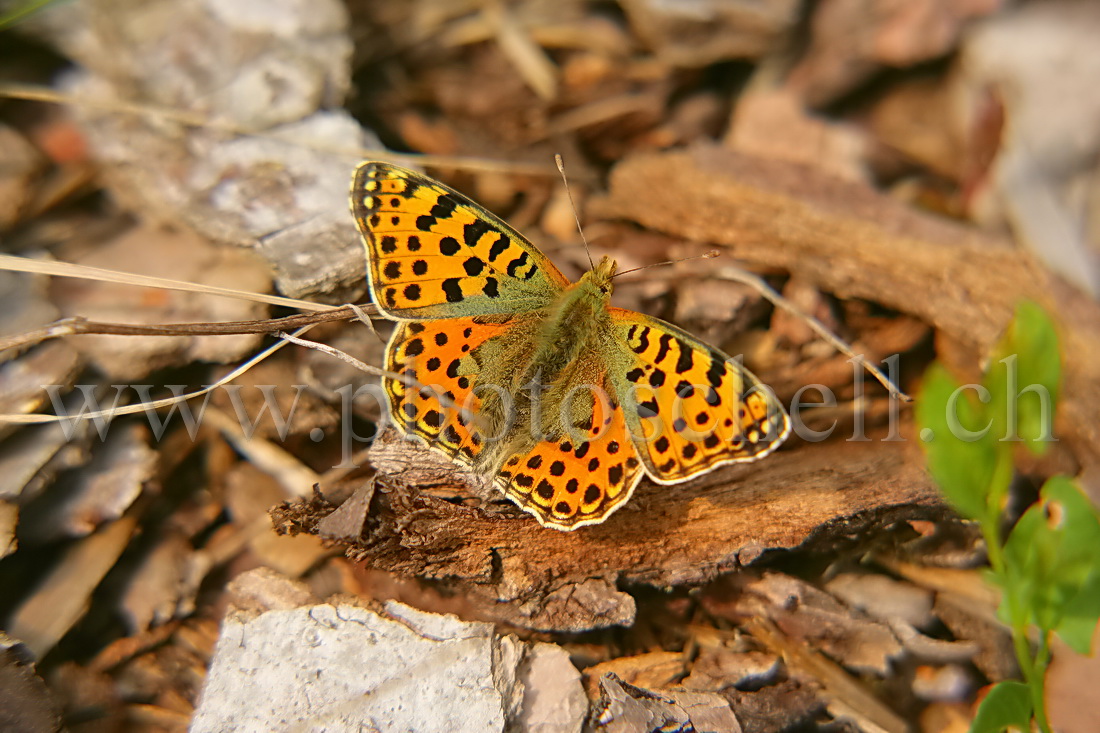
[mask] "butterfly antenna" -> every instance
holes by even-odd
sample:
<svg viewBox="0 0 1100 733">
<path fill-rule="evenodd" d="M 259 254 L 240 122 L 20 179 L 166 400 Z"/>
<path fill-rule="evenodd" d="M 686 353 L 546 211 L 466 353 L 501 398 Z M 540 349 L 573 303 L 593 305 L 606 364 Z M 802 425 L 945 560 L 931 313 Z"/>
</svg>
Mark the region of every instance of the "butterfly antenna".
<svg viewBox="0 0 1100 733">
<path fill-rule="evenodd" d="M 559 154 L 555 154 L 555 161 L 564 183 L 566 192 L 572 209 L 579 233 L 585 248 L 590 263 L 590 267 L 593 271 L 595 267 L 588 244 L 585 238 L 575 203 L 572 197 L 564 167 L 562 156 Z"/>
<path fill-rule="evenodd" d="M 720 256 L 721 252 L 717 250 L 711 250 L 703 254 L 679 259 L 666 261 L 647 265 L 619 272 L 612 276 L 612 279 L 628 274 L 647 269 L 675 264 L 698 259 L 711 259 Z"/>
</svg>

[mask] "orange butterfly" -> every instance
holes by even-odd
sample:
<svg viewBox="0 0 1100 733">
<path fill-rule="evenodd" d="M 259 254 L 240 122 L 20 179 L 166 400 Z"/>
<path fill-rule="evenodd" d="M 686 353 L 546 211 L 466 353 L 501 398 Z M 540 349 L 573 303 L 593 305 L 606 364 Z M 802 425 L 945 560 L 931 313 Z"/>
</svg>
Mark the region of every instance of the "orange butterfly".
<svg viewBox="0 0 1100 733">
<path fill-rule="evenodd" d="M 403 432 L 490 477 L 505 495 L 545 526 L 565 531 L 602 522 L 628 500 L 643 474 L 662 484 L 678 483 L 729 463 L 759 460 L 776 449 L 790 433 L 790 419 L 773 394 L 737 362 L 674 326 L 656 318 L 609 306 L 616 263 L 607 257 L 573 284 L 529 241 L 503 221 L 454 190 L 419 173 L 381 162 L 364 162 L 354 175 L 350 204 L 366 245 L 371 296 L 381 312 L 396 323 L 386 350 L 386 368 L 406 379 L 383 378 L 392 420 Z"/>
</svg>

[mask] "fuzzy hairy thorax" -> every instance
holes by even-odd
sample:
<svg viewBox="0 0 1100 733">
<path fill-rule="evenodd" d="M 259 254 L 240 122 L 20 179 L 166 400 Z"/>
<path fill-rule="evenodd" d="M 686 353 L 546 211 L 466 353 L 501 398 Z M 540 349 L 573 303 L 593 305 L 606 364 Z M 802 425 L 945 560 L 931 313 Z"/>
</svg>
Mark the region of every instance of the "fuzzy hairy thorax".
<svg viewBox="0 0 1100 733">
<path fill-rule="evenodd" d="M 508 456 L 529 451 L 535 444 L 581 432 L 579 427 L 593 415 L 594 399 L 609 399 L 613 388 L 607 381 L 607 366 L 596 357 L 611 332 L 609 308 L 617 262 L 605 255 L 595 267 L 563 291 L 557 300 L 545 310 L 506 317 L 512 327 L 502 337 L 486 342 L 468 354 L 476 363 L 479 376 L 476 390 L 482 402 L 476 419 L 486 447 L 475 457 L 474 469 L 489 476 L 496 473 Z"/>
</svg>

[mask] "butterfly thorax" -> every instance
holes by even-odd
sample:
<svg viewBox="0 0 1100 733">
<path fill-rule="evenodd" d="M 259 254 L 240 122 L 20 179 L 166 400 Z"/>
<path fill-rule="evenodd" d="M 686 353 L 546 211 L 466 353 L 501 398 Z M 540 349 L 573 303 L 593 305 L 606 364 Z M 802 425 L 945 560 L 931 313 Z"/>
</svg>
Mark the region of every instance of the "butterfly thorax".
<svg viewBox="0 0 1100 733">
<path fill-rule="evenodd" d="M 535 340 L 535 349 L 528 372 L 522 375 L 521 382 L 525 384 L 532 379 L 542 378 L 548 385 L 557 380 L 562 373 L 595 346 L 593 342 L 603 338 L 610 328 L 608 308 L 613 288 L 611 280 L 616 268 L 615 260 L 605 257 L 594 269 L 584 274 L 580 280 L 566 288 L 552 305 L 547 309 Z M 534 373 L 535 368 L 542 374 Z"/>
<path fill-rule="evenodd" d="M 504 387 L 509 397 L 500 401 L 491 393 L 483 400 L 481 417 L 490 435 L 505 423 L 511 426 L 509 432 L 521 443 L 560 438 L 591 415 L 593 401 L 598 393 L 607 394 L 606 367 L 598 358 L 611 331 L 609 305 L 616 263 L 606 256 L 594 269 L 584 274 L 581 279 L 565 288 L 547 308 L 537 313 L 516 317 L 529 320 L 529 324 L 512 330 L 527 344 L 512 343 L 507 351 L 514 356 L 479 354 L 483 362 L 482 376 Z M 476 463 L 485 470 L 495 470 L 499 457 L 524 449 L 524 445 L 514 444 L 484 451 Z"/>
</svg>

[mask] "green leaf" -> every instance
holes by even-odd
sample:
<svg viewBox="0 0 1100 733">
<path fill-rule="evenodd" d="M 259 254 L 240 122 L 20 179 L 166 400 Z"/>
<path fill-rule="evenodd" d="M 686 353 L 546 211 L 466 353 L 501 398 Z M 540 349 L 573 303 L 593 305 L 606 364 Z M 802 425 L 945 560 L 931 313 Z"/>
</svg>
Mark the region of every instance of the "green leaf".
<svg viewBox="0 0 1100 733">
<path fill-rule="evenodd" d="M 1100 604 L 1090 604 L 1100 572 L 1100 518 L 1090 500 L 1070 478 L 1057 475 L 1046 482 L 1040 493 L 1040 501 L 1027 510 L 1013 529 L 1004 547 L 1005 562 L 1004 583 L 1006 594 L 1011 594 L 1026 614 L 1026 620 L 1045 630 L 1062 629 L 1072 637 L 1066 641 L 1077 649 L 1084 625 L 1095 626 L 1100 616 Z"/>
<path fill-rule="evenodd" d="M 1059 395 L 1061 378 L 1061 357 L 1059 340 L 1053 323 L 1042 308 L 1030 301 L 1022 301 L 1018 307 L 1012 322 L 994 351 L 989 369 L 983 382 L 991 394 L 990 413 L 994 420 L 994 435 L 1009 441 L 1025 441 L 1032 453 L 1043 454 L 1053 440 L 1053 412 Z"/>
<path fill-rule="evenodd" d="M 987 517 L 988 498 L 992 493 L 999 445 L 992 433 L 981 434 L 988 421 L 980 403 L 972 399 L 975 390 L 963 390 L 942 365 L 935 363 L 926 371 L 915 409 L 920 438 L 927 457 L 929 470 L 947 499 L 962 516 L 973 520 Z"/>
<path fill-rule="evenodd" d="M 1032 712 L 1032 705 L 1028 687 L 1024 683 L 1009 680 L 1000 682 L 992 687 L 981 702 L 970 727 L 970 733 L 999 733 L 1009 727 L 1014 727 L 1022 731 L 1029 731 Z"/>
<path fill-rule="evenodd" d="M 1094 573 L 1079 594 L 1068 603 L 1064 616 L 1055 631 L 1062 640 L 1075 651 L 1082 655 L 1090 655 L 1092 639 L 1097 627 L 1100 610 L 1100 573 Z"/>
</svg>

